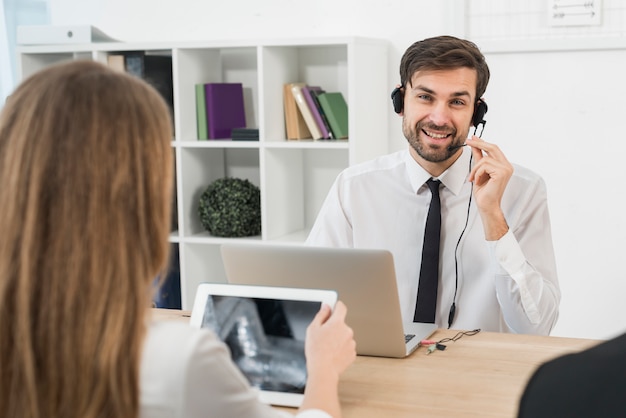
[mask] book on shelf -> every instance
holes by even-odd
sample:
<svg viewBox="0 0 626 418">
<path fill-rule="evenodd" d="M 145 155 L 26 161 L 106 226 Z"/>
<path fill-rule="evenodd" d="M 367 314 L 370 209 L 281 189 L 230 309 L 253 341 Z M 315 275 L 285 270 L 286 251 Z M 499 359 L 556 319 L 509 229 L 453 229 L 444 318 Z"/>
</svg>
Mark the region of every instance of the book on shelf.
<svg viewBox="0 0 626 418">
<path fill-rule="evenodd" d="M 107 57 L 107 64 L 110 68 L 120 72 L 125 72 L 125 59 L 124 55 L 118 54 L 109 54 Z"/>
<path fill-rule="evenodd" d="M 124 71 L 142 79 L 154 87 L 163 97 L 170 108 L 170 111 L 173 117 L 174 102 L 173 95 L 173 82 L 172 57 L 168 55 L 153 55 L 147 54 L 143 51 L 127 51 L 120 53 L 112 53 L 107 56 L 107 66 L 118 71 Z"/>
<path fill-rule="evenodd" d="M 326 92 L 318 95 L 317 97 L 321 108 L 326 116 L 335 139 L 348 139 L 348 111 L 347 104 L 341 92 Z"/>
<path fill-rule="evenodd" d="M 283 98 L 285 117 L 285 123 L 287 134 L 287 140 L 309 139 L 313 138 L 310 132 L 302 115 L 299 110 L 291 88 L 294 83 L 286 83 L 283 88 Z"/>
<path fill-rule="evenodd" d="M 204 83 L 194 84 L 195 91 L 196 109 L 197 140 L 207 140 L 208 138 L 207 116 L 206 111 L 205 88 Z"/>
<path fill-rule="evenodd" d="M 323 139 L 331 139 L 332 137 L 329 127 L 325 120 L 325 116 L 320 111 L 319 104 L 317 100 L 317 94 L 326 92 L 319 86 L 312 86 L 306 85 L 302 87 L 302 93 L 307 104 Z"/>
<path fill-rule="evenodd" d="M 177 309 L 181 309 L 182 304 L 181 297 L 180 268 L 180 262 L 179 249 L 177 244 L 171 244 L 170 258 L 168 268 L 165 277 L 159 276 L 153 280 L 154 291 L 152 303 L 155 308 Z"/>
<path fill-rule="evenodd" d="M 311 134 L 312 139 L 316 140 L 322 138 L 322 134 L 314 118 L 312 111 L 304 97 L 302 90 L 302 88 L 306 86 L 304 83 L 293 83 L 291 87 L 292 93 L 296 102 L 298 108 Z"/>
<path fill-rule="evenodd" d="M 232 131 L 232 141 L 259 141 L 259 130 L 255 128 L 234 128 Z"/>
<path fill-rule="evenodd" d="M 232 137 L 232 130 L 235 128 L 246 128 L 246 122 L 243 92 L 243 87 L 241 83 L 205 83 L 205 97 L 207 121 L 208 139 L 223 139 Z"/>
<path fill-rule="evenodd" d="M 145 55 L 143 63 L 144 68 L 143 79 L 154 87 L 164 97 L 170 108 L 173 117 L 174 102 L 173 85 L 173 72 L 172 57 L 167 55 Z"/>
<path fill-rule="evenodd" d="M 311 92 L 316 106 L 322 119 L 326 129 L 328 131 L 330 140 L 331 139 L 336 139 L 333 133 L 327 118 L 319 102 L 318 96 L 323 93 L 325 93 L 324 89 L 319 91 L 313 90 Z"/>
</svg>

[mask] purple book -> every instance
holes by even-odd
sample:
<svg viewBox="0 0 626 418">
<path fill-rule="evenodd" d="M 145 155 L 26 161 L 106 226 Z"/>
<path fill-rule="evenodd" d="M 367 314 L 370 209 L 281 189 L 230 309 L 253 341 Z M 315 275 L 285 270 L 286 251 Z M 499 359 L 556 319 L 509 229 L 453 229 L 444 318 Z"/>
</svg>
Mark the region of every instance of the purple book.
<svg viewBox="0 0 626 418">
<path fill-rule="evenodd" d="M 213 139 L 232 138 L 232 129 L 237 128 L 246 128 L 246 122 L 243 95 L 243 88 L 241 83 L 205 83 L 205 90 L 206 109 L 208 130 L 208 138 Z"/>
<path fill-rule="evenodd" d="M 320 112 L 319 106 L 315 98 L 316 94 L 325 92 L 318 86 L 307 86 L 302 86 L 302 91 L 304 98 L 308 105 L 310 110 L 321 133 L 323 138 L 328 139 L 332 137 L 328 128 L 324 122 L 323 118 Z"/>
</svg>

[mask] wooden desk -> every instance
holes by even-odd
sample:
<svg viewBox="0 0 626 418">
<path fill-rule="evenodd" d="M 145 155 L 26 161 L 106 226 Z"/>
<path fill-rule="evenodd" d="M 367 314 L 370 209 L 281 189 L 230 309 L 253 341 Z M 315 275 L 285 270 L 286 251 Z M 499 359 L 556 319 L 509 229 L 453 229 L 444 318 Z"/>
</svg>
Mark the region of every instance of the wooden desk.
<svg viewBox="0 0 626 418">
<path fill-rule="evenodd" d="M 544 361 L 565 353 L 579 351 L 597 344 L 597 340 L 580 339 L 481 332 L 473 336 L 465 336 L 455 342 L 446 343 L 447 349 L 428 354 L 423 346 L 406 359 L 394 359 L 358 356 L 354 364 L 342 375 L 339 389 L 343 418 L 418 417 L 454 418 L 471 417 L 516 417 L 520 397 L 528 379 L 536 367 Z M 154 310 L 159 317 L 166 319 L 188 320 L 189 312 L 181 311 Z M 432 339 L 438 340 L 456 335 L 456 330 L 437 330 Z M 284 408 L 293 413 L 294 409 Z"/>
</svg>

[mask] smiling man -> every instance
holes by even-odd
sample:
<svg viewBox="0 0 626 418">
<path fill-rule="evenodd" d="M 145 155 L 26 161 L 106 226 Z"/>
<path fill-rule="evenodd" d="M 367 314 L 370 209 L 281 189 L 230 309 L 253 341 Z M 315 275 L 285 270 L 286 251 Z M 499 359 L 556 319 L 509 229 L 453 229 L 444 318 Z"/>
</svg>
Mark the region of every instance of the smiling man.
<svg viewBox="0 0 626 418">
<path fill-rule="evenodd" d="M 308 245 L 386 249 L 393 253 L 403 321 L 433 322 L 442 327 L 548 335 L 556 323 L 560 298 L 551 234 L 546 187 L 541 177 L 527 169 L 509 162 L 497 145 L 482 140 L 475 135 L 479 126 L 483 126 L 487 106 L 482 97 L 487 87 L 490 74 L 484 57 L 474 43 L 454 37 L 442 36 L 416 42 L 405 51 L 400 64 L 400 84 L 392 92 L 394 110 L 402 117 L 402 131 L 408 142 L 408 149 L 350 167 L 338 176 L 323 205 L 307 240 Z M 430 209 L 440 220 L 437 229 L 438 245 L 425 238 Z M 429 269 L 434 271 L 434 294 L 422 293 L 420 282 L 427 283 L 420 275 Z M 425 308 L 430 312 L 424 317 L 419 311 Z"/>
</svg>

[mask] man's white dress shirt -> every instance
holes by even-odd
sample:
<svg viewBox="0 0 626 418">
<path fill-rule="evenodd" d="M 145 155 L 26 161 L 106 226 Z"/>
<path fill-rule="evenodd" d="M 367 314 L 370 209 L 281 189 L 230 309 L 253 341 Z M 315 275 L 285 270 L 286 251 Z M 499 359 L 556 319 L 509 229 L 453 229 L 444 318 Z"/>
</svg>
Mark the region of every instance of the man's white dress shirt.
<svg viewBox="0 0 626 418">
<path fill-rule="evenodd" d="M 510 231 L 497 241 L 486 242 L 481 219 L 474 202 L 469 205 L 472 184 L 468 180 L 471 149 L 465 149 L 457 161 L 439 177 L 443 185 L 440 190 L 442 224 L 441 228 L 440 275 L 436 322 L 439 327 L 446 328 L 455 290 L 455 250 L 467 220 L 467 227 L 456 250 L 458 267 L 458 289 L 456 299 L 456 314 L 452 328 L 548 335 L 557 321 L 560 297 L 551 232 L 545 184 L 540 176 L 516 164 L 501 204 Z M 431 177 L 411 156 L 407 149 L 347 168 L 337 178 L 324 202 L 307 240 L 308 245 L 388 249 L 393 254 L 403 319 L 405 323 L 412 322 L 415 309 L 425 225 L 431 194 L 425 182 Z"/>
</svg>

